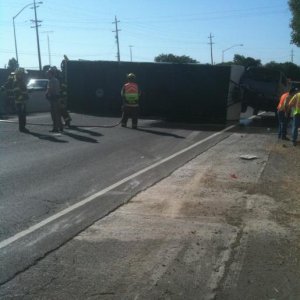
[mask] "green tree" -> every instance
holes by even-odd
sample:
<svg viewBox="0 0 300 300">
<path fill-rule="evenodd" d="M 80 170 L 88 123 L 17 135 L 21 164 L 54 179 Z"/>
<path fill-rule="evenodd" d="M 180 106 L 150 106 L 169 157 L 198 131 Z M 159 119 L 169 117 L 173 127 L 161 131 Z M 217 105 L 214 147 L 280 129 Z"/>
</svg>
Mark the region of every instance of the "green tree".
<svg viewBox="0 0 300 300">
<path fill-rule="evenodd" d="M 262 66 L 261 60 L 252 58 L 253 57 L 245 57 L 241 55 L 235 54 L 234 57 L 233 63 L 239 65 L 241 65 L 245 67 L 258 67 Z"/>
<path fill-rule="evenodd" d="M 178 63 L 198 63 L 198 61 L 193 59 L 188 56 L 185 55 L 181 56 L 177 56 L 173 54 L 160 54 L 159 56 L 155 57 L 154 61 L 157 62 L 161 62 Z"/>
<path fill-rule="evenodd" d="M 281 63 L 277 63 L 273 61 L 271 61 L 265 65 L 265 67 L 283 72 L 286 76 L 292 80 L 296 81 L 300 81 L 300 67 L 297 66 L 297 65 L 290 62 Z"/>
<path fill-rule="evenodd" d="M 8 66 L 7 69 L 8 69 L 12 72 L 16 70 L 18 67 L 18 63 L 16 59 L 15 58 L 11 58 L 8 62 Z"/>
<path fill-rule="evenodd" d="M 291 42 L 299 47 L 300 47 L 300 0 L 289 0 L 289 5 L 292 16 L 291 23 L 290 21 L 290 26 L 292 30 L 291 35 Z"/>
</svg>

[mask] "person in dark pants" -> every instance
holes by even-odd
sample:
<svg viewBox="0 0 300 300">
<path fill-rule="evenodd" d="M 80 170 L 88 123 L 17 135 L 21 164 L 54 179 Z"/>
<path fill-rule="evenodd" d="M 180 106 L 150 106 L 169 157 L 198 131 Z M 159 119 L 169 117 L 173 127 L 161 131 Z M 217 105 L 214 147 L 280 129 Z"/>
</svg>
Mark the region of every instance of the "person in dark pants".
<svg viewBox="0 0 300 300">
<path fill-rule="evenodd" d="M 6 96 L 6 98 L 3 104 L 3 112 L 7 114 L 8 113 L 15 113 L 16 111 L 14 97 L 13 86 L 15 77 L 15 73 L 13 71 L 8 77 L 7 81 L 6 81 L 2 87 L 0 88 L 2 92 L 5 92 Z"/>
<path fill-rule="evenodd" d="M 27 88 L 25 81 L 25 71 L 23 68 L 19 68 L 15 73 L 15 77 L 13 85 L 13 90 L 16 109 L 17 115 L 18 115 L 19 127 L 19 131 L 22 132 L 27 133 L 30 131 L 25 127 L 26 125 L 26 102 L 29 98 Z"/>
<path fill-rule="evenodd" d="M 291 88 L 289 92 L 284 93 L 280 98 L 279 105 L 278 103 L 277 109 L 277 113 L 279 126 L 278 131 L 278 139 L 287 140 L 288 140 L 287 135 L 287 128 L 289 117 L 290 111 L 289 106 L 289 102 L 294 94 L 295 94 L 296 90 L 295 88 Z"/>
<path fill-rule="evenodd" d="M 138 119 L 139 111 L 139 103 L 140 91 L 138 86 L 136 82 L 135 81 L 136 77 L 133 73 L 129 73 L 127 76 L 128 83 L 124 84 L 121 91 L 121 95 L 123 100 L 123 113 L 122 117 L 121 124 L 122 127 L 126 127 L 128 119 L 131 118 L 132 120 L 132 128 L 135 129 L 137 128 Z"/>
<path fill-rule="evenodd" d="M 292 115 L 293 119 L 292 128 L 292 142 L 295 147 L 297 145 L 298 131 L 298 130 L 300 126 L 300 92 L 297 92 L 292 98 L 289 103 L 290 110 L 291 108 L 292 110 Z"/>
<path fill-rule="evenodd" d="M 59 77 L 60 85 L 60 100 L 61 116 L 63 119 L 66 127 L 70 127 L 72 119 L 67 109 L 68 106 L 67 101 L 68 103 L 67 83 L 67 62 L 69 61 L 68 57 L 64 54 L 64 58 L 61 63 L 61 72 Z"/>
<path fill-rule="evenodd" d="M 60 93 L 60 85 L 58 80 L 55 76 L 56 74 L 56 70 L 52 68 L 48 70 L 47 74 L 49 78 L 47 89 L 46 96 L 50 103 L 51 111 L 51 115 L 53 123 L 53 128 L 50 132 L 54 133 L 58 133 L 63 130 L 63 126 L 61 120 L 61 116 L 59 99 Z"/>
</svg>

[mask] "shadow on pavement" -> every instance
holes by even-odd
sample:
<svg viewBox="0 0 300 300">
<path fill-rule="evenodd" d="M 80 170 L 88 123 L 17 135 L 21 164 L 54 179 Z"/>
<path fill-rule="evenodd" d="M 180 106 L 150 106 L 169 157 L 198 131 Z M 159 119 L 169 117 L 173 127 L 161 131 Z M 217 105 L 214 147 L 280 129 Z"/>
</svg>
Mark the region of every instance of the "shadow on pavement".
<svg viewBox="0 0 300 300">
<path fill-rule="evenodd" d="M 49 135 L 36 133 L 36 132 L 29 131 L 27 134 L 29 134 L 42 140 L 46 140 L 52 142 L 63 143 L 67 143 L 69 142 L 61 139 L 57 139 L 56 137 Z"/>
<path fill-rule="evenodd" d="M 144 129 L 139 127 L 139 128 L 136 129 L 139 131 L 145 132 L 158 135 L 163 136 L 168 136 L 177 138 L 186 139 L 184 138 L 186 137 L 175 134 L 159 131 L 147 129 Z"/>
<path fill-rule="evenodd" d="M 80 132 L 89 134 L 93 136 L 103 136 L 102 134 L 89 130 L 81 128 L 77 126 L 73 126 L 73 125 L 69 127 L 69 129 L 74 130 Z"/>
<path fill-rule="evenodd" d="M 64 130 L 63 134 L 70 137 L 83 142 L 96 143 L 97 143 L 99 142 L 95 139 L 88 137 L 87 137 L 80 135 L 65 131 Z"/>
</svg>

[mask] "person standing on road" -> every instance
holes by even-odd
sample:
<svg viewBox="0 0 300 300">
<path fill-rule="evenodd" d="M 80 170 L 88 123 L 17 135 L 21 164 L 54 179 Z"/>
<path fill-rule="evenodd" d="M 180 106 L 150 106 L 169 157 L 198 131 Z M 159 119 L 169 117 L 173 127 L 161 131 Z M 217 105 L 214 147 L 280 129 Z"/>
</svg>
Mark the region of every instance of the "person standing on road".
<svg viewBox="0 0 300 300">
<path fill-rule="evenodd" d="M 15 113 L 16 111 L 14 98 L 13 83 L 14 85 L 15 74 L 13 71 L 8 77 L 7 81 L 5 82 L 3 86 L 1 86 L 1 92 L 5 92 L 6 94 L 6 98 L 3 106 L 5 114 L 6 113 Z"/>
<path fill-rule="evenodd" d="M 59 78 L 60 84 L 60 92 L 59 99 L 61 116 L 64 121 L 65 125 L 66 126 L 70 128 L 72 119 L 67 109 L 67 102 L 68 98 L 67 91 L 67 85 L 64 81 L 64 80 L 61 75 Z"/>
<path fill-rule="evenodd" d="M 49 79 L 46 94 L 46 96 L 50 103 L 51 109 L 51 115 L 53 123 L 53 129 L 49 132 L 58 133 L 63 130 L 63 128 L 61 120 L 61 116 L 59 99 L 60 93 L 60 85 L 58 80 L 55 76 L 56 70 L 52 68 L 48 70 L 47 74 Z"/>
<path fill-rule="evenodd" d="M 64 58 L 61 63 L 61 72 L 59 77 L 60 85 L 60 101 L 61 115 L 64 121 L 66 126 L 70 128 L 72 119 L 67 109 L 68 94 L 67 91 L 67 63 L 69 59 L 65 54 Z"/>
<path fill-rule="evenodd" d="M 25 127 L 26 125 L 26 102 L 29 98 L 27 88 L 25 81 L 25 70 L 22 68 L 20 68 L 16 70 L 15 74 L 15 78 L 13 84 L 13 91 L 15 104 L 18 117 L 19 125 L 19 131 L 22 132 L 27 133 L 30 131 Z"/>
<path fill-rule="evenodd" d="M 287 133 L 287 126 L 289 118 L 290 112 L 289 106 L 289 102 L 294 94 L 295 94 L 295 88 L 291 88 L 289 92 L 285 92 L 280 98 L 279 105 L 278 103 L 277 109 L 277 113 L 279 125 L 278 132 L 278 139 L 287 140 L 289 139 L 286 137 Z"/>
<path fill-rule="evenodd" d="M 298 131 L 300 124 L 300 92 L 297 92 L 291 99 L 289 103 L 289 108 L 292 109 L 292 115 L 293 119 L 292 126 L 292 141 L 294 146 L 296 146 L 297 145 Z"/>
<path fill-rule="evenodd" d="M 138 86 L 136 82 L 135 81 L 136 77 L 134 73 L 129 73 L 127 76 L 128 83 L 124 84 L 121 90 L 121 94 L 123 101 L 123 108 L 122 106 L 123 113 L 122 117 L 121 124 L 122 127 L 126 127 L 128 119 L 131 118 L 132 120 L 132 127 L 133 129 L 137 129 L 138 118 L 139 110 L 139 103 L 140 91 Z"/>
</svg>

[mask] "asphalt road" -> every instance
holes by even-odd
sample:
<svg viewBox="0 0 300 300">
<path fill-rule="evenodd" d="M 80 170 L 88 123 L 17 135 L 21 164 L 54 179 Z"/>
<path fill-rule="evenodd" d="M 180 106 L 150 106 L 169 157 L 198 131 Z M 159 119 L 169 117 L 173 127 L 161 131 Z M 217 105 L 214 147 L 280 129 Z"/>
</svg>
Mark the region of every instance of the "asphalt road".
<svg viewBox="0 0 300 300">
<path fill-rule="evenodd" d="M 1 143 L 0 148 L 0 191 L 1 201 L 0 262 L 2 266 L 0 273 L 0 281 L 5 282 L 53 249 L 58 247 L 89 226 L 129 200 L 132 196 L 170 174 L 174 170 L 229 135 L 228 128 L 217 126 L 189 126 L 181 124 L 169 124 L 161 121 L 141 120 L 139 130 L 119 127 L 107 128 L 101 126 L 116 124 L 119 120 L 115 118 L 103 118 L 73 114 L 73 127 L 59 136 L 48 133 L 51 128 L 49 114 L 36 114 L 28 117 L 29 134 L 19 133 L 15 118 L 0 122 Z"/>
<path fill-rule="evenodd" d="M 267 299 L 299 299 L 300 292 L 299 281 L 300 268 L 299 257 L 300 224 L 299 185 L 299 148 L 292 146 L 290 141 L 277 140 L 275 118 L 266 116 L 256 118 L 251 122 L 244 120 L 243 125 L 227 128 L 226 132 L 210 128 L 184 128 L 146 120 L 142 129 L 180 136 L 185 136 L 175 143 L 182 151 L 176 149 L 164 155 L 174 154 L 140 166 L 138 172 L 124 178 L 84 199 L 89 201 L 80 200 L 55 213 L 32 226 L 0 242 L 1 251 L 0 258 L 1 272 L 0 299 L 172 299 Z M 129 129 L 125 129 L 128 140 L 135 134 Z M 155 183 L 139 192 L 143 183 Z M 97 219 L 90 227 L 84 220 Z M 183 144 L 189 144 L 191 148 L 185 148 Z M 108 215 L 101 217 L 105 209 Z M 167 147 L 167 142 L 160 146 Z"/>
</svg>

